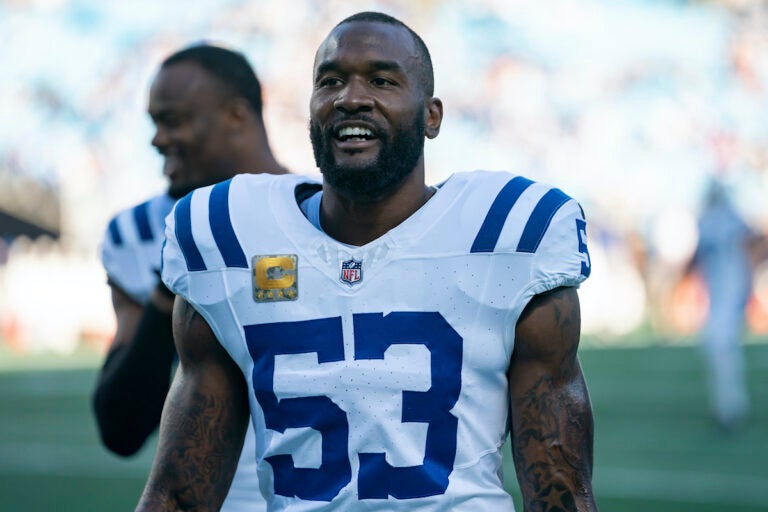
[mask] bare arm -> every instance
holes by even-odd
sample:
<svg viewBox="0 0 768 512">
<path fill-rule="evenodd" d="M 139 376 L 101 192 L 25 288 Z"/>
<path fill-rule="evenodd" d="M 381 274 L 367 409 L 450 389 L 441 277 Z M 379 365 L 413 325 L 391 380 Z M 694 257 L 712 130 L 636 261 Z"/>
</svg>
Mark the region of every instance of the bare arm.
<svg viewBox="0 0 768 512">
<path fill-rule="evenodd" d="M 112 284 L 112 300 L 117 322 L 116 334 L 99 375 L 93 397 L 93 406 L 101 439 L 107 448 L 117 454 L 126 456 L 135 454 L 159 424 L 163 404 L 170 385 L 172 366 L 175 353 L 171 327 L 172 299 L 158 290 L 153 292 L 150 304 L 143 306 L 135 301 L 116 285 Z"/>
<path fill-rule="evenodd" d="M 577 357 L 580 329 L 580 311 L 577 291 L 573 288 L 560 288 L 551 292 L 534 297 L 523 313 L 516 327 L 515 347 L 509 370 L 511 405 L 512 446 L 517 475 L 523 497 L 525 511 L 597 511 L 591 485 L 593 456 L 593 418 L 587 389 Z"/>
<path fill-rule="evenodd" d="M 186 301 L 177 296 L 173 314 L 174 335 L 179 356 L 179 365 L 163 411 L 158 449 L 149 478 L 136 511 L 218 510 L 227 494 L 242 449 L 249 413 L 246 382 L 239 368 L 220 344 L 206 322 Z"/>
<path fill-rule="evenodd" d="M 117 326 L 115 334 L 110 350 L 111 351 L 119 347 L 128 346 L 134 334 L 143 310 L 143 306 L 133 299 L 118 286 L 114 284 L 110 284 L 112 303 L 115 314 Z"/>
</svg>

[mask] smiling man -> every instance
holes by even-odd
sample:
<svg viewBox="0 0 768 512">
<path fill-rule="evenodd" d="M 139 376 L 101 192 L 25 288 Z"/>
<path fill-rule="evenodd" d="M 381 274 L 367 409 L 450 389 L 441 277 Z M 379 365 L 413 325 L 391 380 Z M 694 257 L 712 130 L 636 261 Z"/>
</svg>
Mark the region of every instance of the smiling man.
<svg viewBox="0 0 768 512">
<path fill-rule="evenodd" d="M 147 110 L 156 128 L 151 143 L 163 157 L 163 172 L 169 183 L 167 192 L 117 214 L 109 224 L 102 247 L 102 260 L 108 277 L 117 324 L 117 331 L 98 378 L 93 400 L 98 429 L 104 445 L 117 455 L 130 456 L 138 452 L 158 426 L 164 401 L 169 388 L 175 352 L 171 326 L 172 295 L 160 281 L 161 247 L 164 240 L 164 219 L 178 199 L 196 188 L 216 183 L 244 170 L 279 174 L 285 172 L 272 155 L 262 117 L 261 87 L 253 70 L 243 54 L 221 47 L 205 44 L 182 49 L 165 59 L 152 82 Z M 264 510 L 264 504 L 256 508 L 260 498 L 256 476 L 253 438 L 250 432 L 237 478 L 225 507 L 226 511 Z"/>
<path fill-rule="evenodd" d="M 216 510 L 225 496 L 248 421 L 255 424 L 260 487 L 270 510 L 397 511 L 512 511 L 513 503 L 503 487 L 501 449 L 511 430 L 514 459 L 527 510 L 596 510 L 591 488 L 593 423 L 587 390 L 577 357 L 580 317 L 576 288 L 590 273 L 584 215 L 578 203 L 556 188 L 504 172 L 459 172 L 435 188 L 425 184 L 424 139 L 438 136 L 443 114 L 442 102 L 434 96 L 430 55 L 421 38 L 403 23 L 385 14 L 364 12 L 345 19 L 334 28 L 316 52 L 309 127 L 316 160 L 323 175 L 322 184 L 301 177 L 241 176 L 182 198 L 167 221 L 162 281 L 177 294 L 173 315 L 180 365 L 163 414 L 159 452 L 137 510 Z M 253 197 L 269 197 L 268 205 L 254 205 Z"/>
<path fill-rule="evenodd" d="M 423 169 L 422 156 L 425 136 L 432 138 L 436 136 L 442 114 L 440 99 L 432 98 L 434 87 L 429 53 L 420 38 L 414 37 L 408 48 L 395 48 L 392 41 L 387 49 L 374 46 L 388 39 L 383 32 L 393 27 L 375 25 L 370 28 L 357 28 L 366 32 L 362 37 L 350 28 L 352 33 L 321 48 L 316 57 L 315 88 L 311 104 L 310 134 L 316 160 L 329 186 L 347 196 L 372 201 L 392 194 L 417 166 Z M 421 108 L 424 97 L 430 98 L 428 108 L 431 118 L 426 120 Z M 379 60 L 383 52 L 398 56 L 397 60 Z M 360 51 L 368 55 L 364 60 L 355 58 Z M 359 75 L 350 80 L 342 79 L 351 73 Z M 377 92 L 376 97 L 366 90 L 372 88 Z M 429 120 L 429 132 L 425 132 Z M 343 94 L 337 94 L 341 87 Z"/>
</svg>

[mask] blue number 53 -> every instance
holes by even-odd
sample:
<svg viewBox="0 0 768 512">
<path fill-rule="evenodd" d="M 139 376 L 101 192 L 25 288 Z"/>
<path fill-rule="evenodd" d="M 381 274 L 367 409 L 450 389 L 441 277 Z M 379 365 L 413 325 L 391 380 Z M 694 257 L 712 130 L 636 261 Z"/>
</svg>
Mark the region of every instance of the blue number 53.
<svg viewBox="0 0 768 512">
<path fill-rule="evenodd" d="M 385 316 L 380 313 L 353 314 L 355 360 L 384 359 L 385 350 L 396 344 L 424 344 L 431 354 L 431 387 L 427 392 L 403 391 L 402 422 L 422 422 L 428 424 L 423 465 L 393 468 L 386 460 L 385 453 L 359 453 L 358 495 L 360 499 L 386 499 L 389 495 L 401 500 L 443 494 L 447 488 L 456 453 L 457 433 L 457 419 L 450 411 L 458 399 L 461 387 L 462 338 L 437 312 L 394 312 Z M 273 468 L 275 494 L 316 501 L 331 501 L 351 480 L 351 465 L 348 454 L 349 423 L 346 413 L 327 396 L 307 396 L 278 400 L 274 392 L 275 355 L 317 353 L 318 363 L 344 361 L 344 349 L 341 317 L 312 320 L 244 326 L 249 352 L 254 361 L 253 382 L 256 397 L 264 412 L 266 427 L 281 433 L 287 428 L 310 427 L 322 433 L 322 457 L 320 468 L 295 468 L 291 455 L 276 455 L 265 458 Z"/>
</svg>

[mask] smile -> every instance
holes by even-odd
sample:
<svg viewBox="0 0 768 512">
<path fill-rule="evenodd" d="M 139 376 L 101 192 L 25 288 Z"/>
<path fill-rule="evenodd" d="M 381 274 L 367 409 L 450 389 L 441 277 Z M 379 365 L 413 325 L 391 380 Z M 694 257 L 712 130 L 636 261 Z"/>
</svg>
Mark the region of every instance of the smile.
<svg viewBox="0 0 768 512">
<path fill-rule="evenodd" d="M 370 140 L 375 138 L 374 133 L 368 128 L 356 126 L 347 126 L 337 130 L 336 137 L 340 142 L 365 141 Z"/>
</svg>

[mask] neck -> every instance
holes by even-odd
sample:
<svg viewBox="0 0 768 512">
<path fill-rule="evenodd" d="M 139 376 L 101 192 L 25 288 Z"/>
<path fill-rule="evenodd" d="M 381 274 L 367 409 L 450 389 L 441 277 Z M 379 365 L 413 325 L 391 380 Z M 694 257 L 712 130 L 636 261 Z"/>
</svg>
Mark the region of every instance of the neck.
<svg viewBox="0 0 768 512">
<path fill-rule="evenodd" d="M 364 245 L 380 237 L 403 222 L 424 205 L 435 192 L 434 188 L 426 186 L 423 167 L 414 170 L 395 192 L 379 200 L 361 202 L 342 195 L 325 183 L 323 185 L 323 195 L 320 214 L 321 223 L 326 234 L 343 243 L 358 246 Z"/>
<path fill-rule="evenodd" d="M 262 151 L 243 160 L 244 163 L 241 168 L 242 172 L 253 173 L 284 174 L 288 173 L 289 171 L 277 161 L 269 150 L 265 151 Z"/>
<path fill-rule="evenodd" d="M 272 152 L 267 135 L 264 129 L 255 130 L 254 134 L 246 143 L 241 158 L 237 159 L 237 172 L 254 173 L 285 174 L 289 172 L 286 168 L 277 161 Z"/>
</svg>

